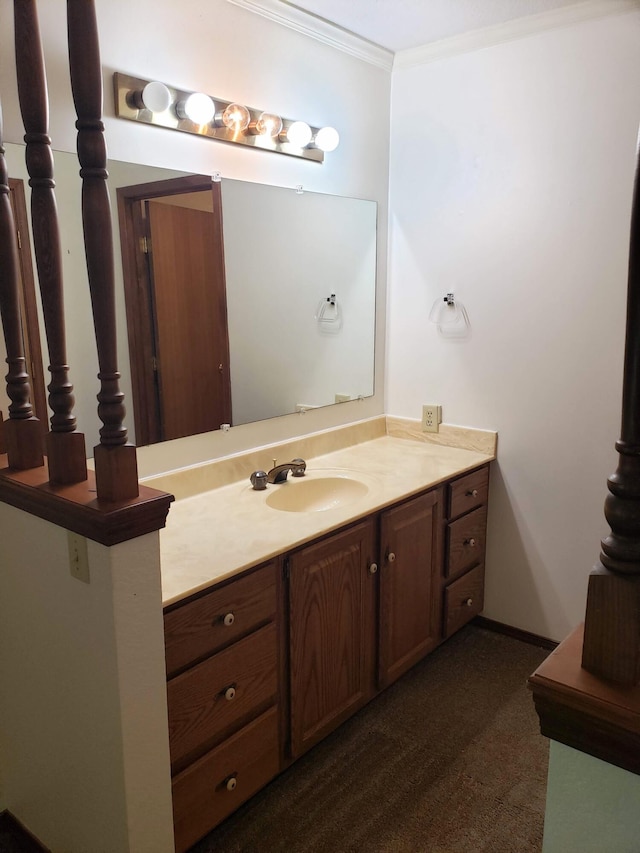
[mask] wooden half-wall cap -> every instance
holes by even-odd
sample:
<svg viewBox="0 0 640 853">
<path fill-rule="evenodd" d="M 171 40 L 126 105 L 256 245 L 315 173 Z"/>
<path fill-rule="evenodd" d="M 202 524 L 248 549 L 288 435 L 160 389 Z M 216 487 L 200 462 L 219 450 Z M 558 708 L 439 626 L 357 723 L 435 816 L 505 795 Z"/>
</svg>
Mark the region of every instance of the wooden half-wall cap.
<svg viewBox="0 0 640 853">
<path fill-rule="evenodd" d="M 0 501 L 22 510 L 106 546 L 111 546 L 155 531 L 164 527 L 173 495 L 140 485 L 138 496 L 132 499 L 109 502 L 98 499 L 94 472 L 89 471 L 86 481 L 64 487 L 50 483 L 47 465 L 23 471 L 9 469 L 7 456 L 0 456 Z"/>
<path fill-rule="evenodd" d="M 550 655 L 529 678 L 528 685 L 532 692 L 542 734 L 552 739 L 633 773 L 640 774 L 640 685 L 624 686 L 597 677 L 582 667 L 583 625 L 579 625 Z"/>
</svg>

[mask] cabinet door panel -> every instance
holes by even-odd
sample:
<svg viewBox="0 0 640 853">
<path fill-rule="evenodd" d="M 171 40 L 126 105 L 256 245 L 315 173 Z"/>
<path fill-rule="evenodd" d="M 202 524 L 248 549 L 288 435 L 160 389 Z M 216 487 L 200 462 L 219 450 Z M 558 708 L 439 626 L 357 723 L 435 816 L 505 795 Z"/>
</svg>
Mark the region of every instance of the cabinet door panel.
<svg viewBox="0 0 640 853">
<path fill-rule="evenodd" d="M 383 688 L 397 678 L 437 645 L 440 636 L 439 571 L 441 560 L 441 490 L 435 490 L 383 513 L 381 522 L 379 685 Z"/>
<path fill-rule="evenodd" d="M 290 613 L 291 709 L 291 746 L 293 757 L 300 754 L 331 731 L 371 697 L 374 689 L 374 645 L 375 575 L 368 572 L 374 553 L 374 524 L 370 520 L 295 553 L 291 556 L 289 598 Z"/>
</svg>

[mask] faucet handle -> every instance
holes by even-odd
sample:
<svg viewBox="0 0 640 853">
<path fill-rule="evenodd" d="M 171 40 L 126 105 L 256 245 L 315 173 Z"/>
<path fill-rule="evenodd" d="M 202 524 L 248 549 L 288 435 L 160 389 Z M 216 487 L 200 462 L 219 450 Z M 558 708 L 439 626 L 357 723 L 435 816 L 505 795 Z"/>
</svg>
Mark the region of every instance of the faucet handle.
<svg viewBox="0 0 640 853">
<path fill-rule="evenodd" d="M 296 458 L 291 461 L 291 473 L 293 477 L 301 477 L 305 475 L 306 467 L 306 462 L 300 458 Z"/>
<path fill-rule="evenodd" d="M 256 490 L 262 490 L 266 489 L 267 485 L 267 478 L 268 476 L 266 472 L 262 470 L 258 470 L 253 472 L 250 476 L 250 481 L 255 491 Z"/>
</svg>

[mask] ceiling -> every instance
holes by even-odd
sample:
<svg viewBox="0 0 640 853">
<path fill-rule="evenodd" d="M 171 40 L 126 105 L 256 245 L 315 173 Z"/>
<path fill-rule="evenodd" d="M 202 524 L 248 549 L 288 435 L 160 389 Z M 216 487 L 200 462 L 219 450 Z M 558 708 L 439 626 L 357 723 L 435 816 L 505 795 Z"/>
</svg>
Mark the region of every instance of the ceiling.
<svg viewBox="0 0 640 853">
<path fill-rule="evenodd" d="M 502 24 L 521 18 L 579 4 L 583 0 L 345 0 L 281 0 L 282 4 L 301 9 L 394 52 L 417 47 L 487 27 Z"/>
</svg>

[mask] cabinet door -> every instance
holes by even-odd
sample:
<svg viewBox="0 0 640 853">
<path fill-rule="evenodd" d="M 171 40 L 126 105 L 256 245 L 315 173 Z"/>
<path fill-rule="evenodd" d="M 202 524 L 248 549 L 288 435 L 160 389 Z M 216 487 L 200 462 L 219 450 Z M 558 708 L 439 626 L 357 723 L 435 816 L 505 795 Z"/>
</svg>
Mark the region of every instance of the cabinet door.
<svg viewBox="0 0 640 853">
<path fill-rule="evenodd" d="M 401 675 L 439 643 L 441 617 L 439 576 L 441 561 L 442 520 L 442 490 L 434 490 L 383 513 L 381 519 L 380 614 L 379 663 L 378 681 L 380 687 L 385 687 Z"/>
<path fill-rule="evenodd" d="M 295 758 L 335 728 L 372 697 L 374 690 L 375 611 L 376 575 L 372 569 L 375 542 L 373 521 L 367 521 L 293 554 L 289 566 L 291 725 L 291 751 Z"/>
</svg>

